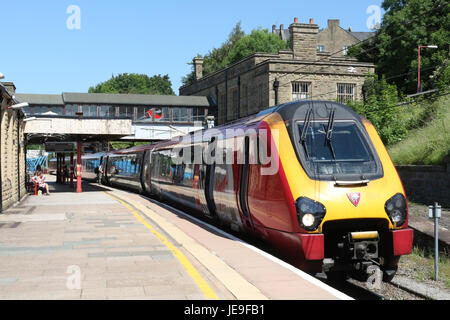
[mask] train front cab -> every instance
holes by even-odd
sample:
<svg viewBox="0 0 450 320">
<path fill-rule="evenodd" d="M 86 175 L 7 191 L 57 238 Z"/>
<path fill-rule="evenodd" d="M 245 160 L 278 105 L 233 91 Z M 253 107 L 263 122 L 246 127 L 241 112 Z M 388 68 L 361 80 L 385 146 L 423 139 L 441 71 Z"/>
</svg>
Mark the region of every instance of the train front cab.
<svg viewBox="0 0 450 320">
<path fill-rule="evenodd" d="M 362 119 L 349 108 L 336 103 L 329 103 L 314 109 L 308 105 L 299 112 L 291 112 L 288 117 L 282 113 L 273 113 L 265 119 L 266 127 L 272 130 L 276 130 L 279 137 L 275 151 L 279 153 L 280 164 L 279 177 L 291 203 L 290 210 L 292 224 L 298 226 L 292 228 L 288 238 L 284 235 L 284 241 L 297 242 L 297 251 L 294 255 L 294 263 L 306 270 L 314 272 L 324 271 L 331 275 L 340 275 L 351 274 L 361 277 L 367 275 L 368 267 L 373 265 L 382 268 L 384 281 L 390 281 L 396 272 L 399 256 L 411 253 L 413 231 L 408 226 L 407 202 L 401 182 L 393 164 L 384 146 L 375 129 L 369 121 Z M 327 138 L 331 128 L 331 143 Z"/>
</svg>

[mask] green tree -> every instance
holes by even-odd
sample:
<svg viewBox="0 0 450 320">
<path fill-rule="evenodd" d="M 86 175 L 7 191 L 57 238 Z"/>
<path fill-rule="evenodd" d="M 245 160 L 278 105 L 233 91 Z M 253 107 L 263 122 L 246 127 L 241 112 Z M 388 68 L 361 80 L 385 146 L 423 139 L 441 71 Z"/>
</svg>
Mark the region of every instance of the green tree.
<svg viewBox="0 0 450 320">
<path fill-rule="evenodd" d="M 421 81 L 424 90 L 431 89 L 433 82 L 430 78 L 435 68 L 441 65 L 448 56 L 448 42 L 450 38 L 450 7 L 446 0 L 383 0 L 382 7 L 386 11 L 380 28 L 377 32 L 376 37 L 350 50 L 350 54 L 355 56 L 362 60 L 376 62 L 376 74 L 385 76 L 391 83 L 395 83 L 400 91 L 407 93 L 415 93 L 417 86 L 418 52 L 418 45 L 437 45 L 439 49 L 421 49 Z"/>
<path fill-rule="evenodd" d="M 161 76 L 160 74 L 150 77 L 144 74 L 129 73 L 124 73 L 116 76 L 113 75 L 110 79 L 95 86 L 89 88 L 89 93 L 111 93 L 134 94 L 148 94 L 171 95 L 175 94 L 172 88 L 172 84 L 168 75 Z"/>
<path fill-rule="evenodd" d="M 375 127 L 383 142 L 387 145 L 397 142 L 407 134 L 406 123 L 404 123 L 399 115 L 402 111 L 397 105 L 399 101 L 397 87 L 393 84 L 389 84 L 383 77 L 380 81 L 376 75 L 372 74 L 367 76 L 364 86 L 364 100 L 359 102 L 348 103 L 357 113 L 367 118 Z"/>
<path fill-rule="evenodd" d="M 281 49 L 286 49 L 289 45 L 277 36 L 269 33 L 267 29 L 260 29 L 254 30 L 248 35 L 242 30 L 240 21 L 238 22 L 230 34 L 228 38 L 219 48 L 215 48 L 210 51 L 203 57 L 204 61 L 203 66 L 203 76 L 205 76 L 219 70 L 248 56 L 256 52 L 271 53 L 276 53 Z M 188 75 L 182 78 L 183 85 L 192 84 L 195 80 L 195 72 L 193 69 Z"/>
<path fill-rule="evenodd" d="M 221 69 L 227 65 L 227 58 L 231 50 L 238 40 L 245 36 L 245 32 L 241 29 L 241 22 L 238 22 L 232 30 L 229 35 L 227 40 L 218 48 L 214 48 L 210 51 L 203 57 L 204 61 L 203 66 L 203 76 L 214 72 Z M 181 78 L 184 85 L 192 84 L 195 80 L 195 72 L 192 67 L 192 71 L 187 75 Z M 197 54 L 197 57 L 201 57 L 201 54 Z M 188 63 L 192 65 L 192 62 Z"/>
<path fill-rule="evenodd" d="M 287 49 L 287 43 L 278 36 L 274 34 L 269 33 L 267 29 L 258 29 L 252 31 L 251 34 L 244 37 L 238 40 L 231 50 L 227 58 L 228 65 L 229 64 L 236 62 L 252 54 L 257 52 L 270 53 L 276 53 L 282 49 Z"/>
</svg>

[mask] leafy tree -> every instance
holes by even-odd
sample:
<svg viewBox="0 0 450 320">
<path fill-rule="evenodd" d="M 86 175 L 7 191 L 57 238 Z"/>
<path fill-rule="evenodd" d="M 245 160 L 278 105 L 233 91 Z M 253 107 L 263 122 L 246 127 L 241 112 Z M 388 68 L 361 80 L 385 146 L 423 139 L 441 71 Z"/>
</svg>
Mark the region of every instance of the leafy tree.
<svg viewBox="0 0 450 320">
<path fill-rule="evenodd" d="M 227 40 L 218 48 L 213 49 L 203 57 L 204 61 L 203 66 L 203 76 L 204 76 L 219 70 L 252 54 L 257 52 L 272 53 L 277 53 L 279 49 L 286 49 L 289 45 L 277 36 L 269 33 L 267 29 L 260 29 L 254 30 L 247 36 L 241 28 L 241 23 L 238 22 L 230 34 Z M 188 75 L 182 78 L 183 85 L 192 84 L 195 80 L 195 71 L 193 70 Z"/>
<path fill-rule="evenodd" d="M 144 74 L 129 73 L 124 73 L 116 76 L 113 75 L 110 79 L 95 86 L 89 88 L 89 93 L 112 93 L 135 94 L 148 94 L 171 95 L 175 94 L 172 88 L 172 84 L 168 75 L 161 76 L 160 74 L 150 77 Z"/>
<path fill-rule="evenodd" d="M 245 32 L 241 29 L 241 22 L 238 22 L 229 35 L 228 39 L 218 48 L 214 48 L 206 54 L 203 58 L 204 59 L 203 66 L 203 74 L 204 76 L 219 70 L 227 65 L 227 60 L 228 55 L 232 48 L 238 40 L 245 36 Z M 184 85 L 192 84 L 195 80 L 195 70 L 193 70 L 187 75 L 181 78 Z M 197 54 L 197 57 L 201 57 L 201 54 Z"/>
<path fill-rule="evenodd" d="M 407 134 L 406 123 L 402 122 L 401 118 L 399 114 L 402 110 L 397 105 L 399 101 L 397 89 L 395 85 L 387 82 L 384 77 L 380 81 L 376 75 L 372 74 L 367 76 L 364 86 L 364 100 L 359 102 L 348 103 L 358 114 L 362 115 L 372 122 L 383 142 L 388 145 L 397 142 Z"/>
<path fill-rule="evenodd" d="M 381 27 L 374 38 L 350 50 L 350 54 L 355 56 L 362 60 L 376 62 L 376 74 L 385 76 L 391 83 L 395 83 L 400 90 L 405 93 L 414 93 L 417 87 L 418 45 L 437 45 L 439 49 L 421 49 L 421 81 L 424 90 L 431 89 L 433 82 L 430 78 L 435 67 L 440 66 L 448 56 L 448 39 L 450 39 L 450 7 L 445 0 L 383 0 L 382 7 L 386 10 Z"/>
<path fill-rule="evenodd" d="M 236 62 L 252 54 L 257 52 L 272 53 L 277 53 L 281 49 L 287 49 L 287 43 L 276 35 L 271 33 L 269 33 L 267 29 L 259 29 L 257 30 L 253 30 L 250 35 L 245 36 L 238 41 L 236 43 L 231 50 L 227 58 L 229 64 Z"/>
</svg>

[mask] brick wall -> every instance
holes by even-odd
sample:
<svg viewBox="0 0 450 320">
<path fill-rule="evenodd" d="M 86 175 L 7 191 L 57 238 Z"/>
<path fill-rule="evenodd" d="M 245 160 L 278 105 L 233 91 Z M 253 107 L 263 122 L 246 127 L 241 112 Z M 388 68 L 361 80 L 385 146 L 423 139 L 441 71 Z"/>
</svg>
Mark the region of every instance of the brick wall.
<svg viewBox="0 0 450 320">
<path fill-rule="evenodd" d="M 450 207 L 450 162 L 442 166 L 423 166 L 419 165 L 415 166 L 398 166 L 396 167 L 404 186 L 407 197 L 409 200 L 426 204 L 431 205 L 437 202 L 446 207 Z"/>
</svg>

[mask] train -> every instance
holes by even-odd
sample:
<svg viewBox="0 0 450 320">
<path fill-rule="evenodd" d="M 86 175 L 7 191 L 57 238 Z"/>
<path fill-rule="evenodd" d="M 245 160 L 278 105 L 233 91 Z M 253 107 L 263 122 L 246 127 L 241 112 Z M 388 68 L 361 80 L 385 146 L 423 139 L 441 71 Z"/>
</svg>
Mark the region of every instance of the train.
<svg viewBox="0 0 450 320">
<path fill-rule="evenodd" d="M 411 252 L 414 231 L 408 227 L 408 205 L 402 183 L 391 159 L 374 126 L 348 106 L 334 101 L 312 101 L 304 100 L 279 105 L 231 123 L 198 131 L 167 141 L 82 157 L 83 176 L 111 186 L 124 187 L 169 202 L 243 233 L 262 239 L 273 247 L 291 264 L 309 273 L 325 272 L 330 279 L 345 279 L 350 276 L 367 279 L 374 267 L 382 271 L 383 281 L 390 281 L 395 275 L 400 257 Z"/>
</svg>

